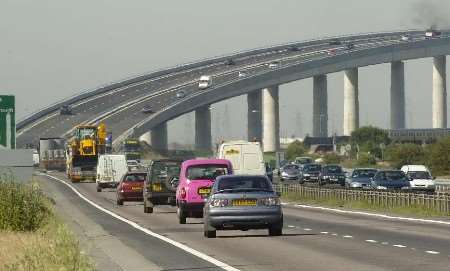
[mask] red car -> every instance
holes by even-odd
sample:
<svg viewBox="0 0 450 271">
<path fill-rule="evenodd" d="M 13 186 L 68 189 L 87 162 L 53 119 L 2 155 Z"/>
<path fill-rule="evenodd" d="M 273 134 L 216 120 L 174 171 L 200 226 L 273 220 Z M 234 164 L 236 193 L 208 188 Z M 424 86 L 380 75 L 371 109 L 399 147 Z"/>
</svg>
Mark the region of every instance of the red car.
<svg viewBox="0 0 450 271">
<path fill-rule="evenodd" d="M 117 187 L 117 205 L 123 205 L 124 201 L 143 201 L 143 189 L 145 181 L 147 177 L 147 172 L 140 172 L 132 171 L 134 172 L 129 172 L 125 174 L 120 182 Z"/>
</svg>

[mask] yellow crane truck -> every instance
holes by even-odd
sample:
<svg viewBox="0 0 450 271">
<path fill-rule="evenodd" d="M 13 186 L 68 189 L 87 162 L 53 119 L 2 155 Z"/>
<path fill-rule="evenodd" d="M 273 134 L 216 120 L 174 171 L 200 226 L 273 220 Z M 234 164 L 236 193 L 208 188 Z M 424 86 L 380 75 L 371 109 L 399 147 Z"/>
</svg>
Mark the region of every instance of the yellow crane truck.
<svg viewBox="0 0 450 271">
<path fill-rule="evenodd" d="M 93 125 L 82 125 L 76 126 L 72 137 L 67 146 L 66 155 L 67 159 L 66 162 L 67 176 L 72 182 L 76 182 L 84 180 L 95 180 L 96 176 L 96 169 L 99 155 L 104 154 L 107 134 L 105 125 L 102 123 L 97 126 Z"/>
</svg>

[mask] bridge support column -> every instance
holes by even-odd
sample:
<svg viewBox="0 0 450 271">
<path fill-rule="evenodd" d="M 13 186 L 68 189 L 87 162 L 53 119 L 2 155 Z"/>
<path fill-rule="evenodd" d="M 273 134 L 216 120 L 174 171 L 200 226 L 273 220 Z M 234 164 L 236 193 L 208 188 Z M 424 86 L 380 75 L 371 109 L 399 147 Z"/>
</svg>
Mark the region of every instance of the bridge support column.
<svg viewBox="0 0 450 271">
<path fill-rule="evenodd" d="M 210 151 L 212 148 L 211 124 L 211 118 L 210 105 L 204 106 L 199 108 L 195 110 L 195 146 L 196 150 Z"/>
<path fill-rule="evenodd" d="M 391 77 L 390 100 L 390 123 L 391 129 L 405 129 L 405 96 L 404 73 L 404 63 L 400 61 L 396 61 L 391 63 Z"/>
<path fill-rule="evenodd" d="M 163 151 L 163 152 L 168 150 L 168 138 L 167 127 L 167 123 L 162 123 L 151 130 L 151 145 L 155 150 L 159 151 Z"/>
<path fill-rule="evenodd" d="M 354 68 L 345 71 L 344 76 L 344 121 L 343 134 L 349 136 L 355 129 L 359 128 L 359 113 L 358 80 L 358 68 Z"/>
<path fill-rule="evenodd" d="M 313 137 L 324 137 L 328 136 L 328 114 L 327 83 L 327 75 L 321 75 L 313 77 Z"/>
<path fill-rule="evenodd" d="M 433 64 L 433 84 L 432 107 L 432 118 L 433 128 L 447 128 L 447 101 L 446 78 L 446 56 L 440 56 L 434 57 Z"/>
<path fill-rule="evenodd" d="M 279 119 L 279 86 L 273 86 L 268 88 L 263 89 L 263 141 L 262 143 L 264 152 L 273 152 L 278 151 L 280 146 Z"/>
<path fill-rule="evenodd" d="M 258 90 L 247 94 L 248 114 L 247 112 L 248 120 L 247 130 L 248 136 L 248 141 L 254 141 L 261 142 L 262 136 L 262 94 L 261 90 Z"/>
</svg>

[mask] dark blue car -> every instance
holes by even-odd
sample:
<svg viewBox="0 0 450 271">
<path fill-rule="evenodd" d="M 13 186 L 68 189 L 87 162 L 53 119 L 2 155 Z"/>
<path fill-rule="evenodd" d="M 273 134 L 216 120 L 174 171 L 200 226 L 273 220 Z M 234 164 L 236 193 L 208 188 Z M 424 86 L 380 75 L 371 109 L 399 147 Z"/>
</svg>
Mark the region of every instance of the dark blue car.
<svg viewBox="0 0 450 271">
<path fill-rule="evenodd" d="M 408 177 L 404 173 L 403 171 L 397 170 L 379 170 L 371 180 L 371 188 L 378 190 L 402 190 L 409 189 L 410 185 Z"/>
</svg>

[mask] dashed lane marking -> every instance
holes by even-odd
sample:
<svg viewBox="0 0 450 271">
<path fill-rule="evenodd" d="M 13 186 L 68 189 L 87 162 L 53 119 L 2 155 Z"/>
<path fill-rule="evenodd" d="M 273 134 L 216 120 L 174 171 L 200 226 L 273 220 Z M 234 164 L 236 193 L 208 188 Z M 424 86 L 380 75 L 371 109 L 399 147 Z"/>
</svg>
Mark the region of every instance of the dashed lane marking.
<svg viewBox="0 0 450 271">
<path fill-rule="evenodd" d="M 378 243 L 378 241 L 370 239 L 364 241 L 367 241 L 365 242 L 374 243 Z"/>
<path fill-rule="evenodd" d="M 405 245 L 395 244 L 397 245 L 393 245 L 393 247 L 402 248 L 406 248 L 406 246 Z"/>
<path fill-rule="evenodd" d="M 344 235 L 343 238 L 353 238 L 353 236 L 349 235 Z"/>
<path fill-rule="evenodd" d="M 304 228 L 304 231 L 311 231 L 313 229 L 308 228 Z"/>
<path fill-rule="evenodd" d="M 424 251 L 429 254 L 436 255 L 440 254 L 441 253 L 437 251 L 433 251 L 429 250 L 430 251 Z"/>
<path fill-rule="evenodd" d="M 322 234 L 327 234 L 329 233 L 325 231 L 323 232 L 319 232 Z"/>
<path fill-rule="evenodd" d="M 233 267 L 201 252 L 181 243 L 159 234 L 141 226 L 135 222 L 129 220 L 117 214 L 102 207 L 90 200 L 79 192 L 76 188 L 64 181 L 51 175 L 45 174 L 44 175 L 63 184 L 67 186 L 76 194 L 82 199 L 94 207 L 103 212 L 110 215 L 115 218 L 130 225 L 131 226 L 145 233 L 146 234 L 161 240 L 187 252 L 197 257 L 225 270 L 230 271 L 241 271 Z"/>
</svg>

